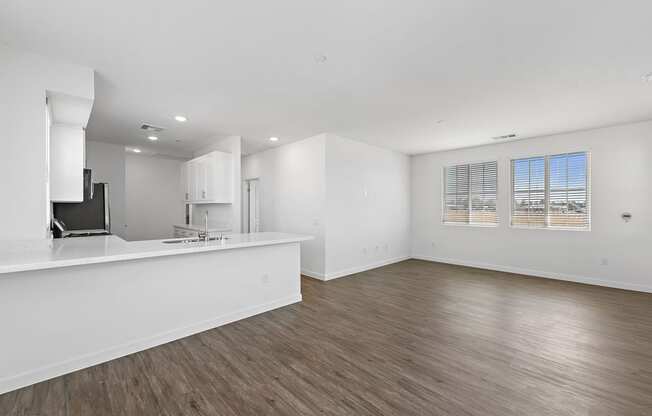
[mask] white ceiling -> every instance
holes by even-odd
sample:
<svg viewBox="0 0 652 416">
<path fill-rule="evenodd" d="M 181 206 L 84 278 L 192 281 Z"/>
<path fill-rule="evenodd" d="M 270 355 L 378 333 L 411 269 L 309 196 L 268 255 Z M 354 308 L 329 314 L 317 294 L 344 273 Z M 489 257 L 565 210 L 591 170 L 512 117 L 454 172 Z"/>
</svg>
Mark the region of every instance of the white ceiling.
<svg viewBox="0 0 652 416">
<path fill-rule="evenodd" d="M 143 121 L 169 128 L 154 146 L 183 152 L 202 146 L 209 136 L 242 135 L 248 153 L 327 131 L 410 154 L 491 143 L 491 137 L 511 133 L 529 137 L 652 118 L 652 82 L 643 82 L 641 76 L 652 71 L 652 56 L 650 52 L 652 1 L 551 0 L 541 1 L 461 0 L 385 1 L 373 0 L 323 1 L 301 0 L 250 1 L 84 0 L 6 0 L 0 4 L 0 42 L 96 68 L 96 100 L 88 131 L 90 139 L 135 145 L 147 143 L 138 128 Z M 187 115 L 190 121 L 181 125 L 172 119 L 175 114 Z M 282 138 L 276 145 L 267 140 L 270 136 Z M 328 56 L 322 64 L 317 57 Z"/>
</svg>

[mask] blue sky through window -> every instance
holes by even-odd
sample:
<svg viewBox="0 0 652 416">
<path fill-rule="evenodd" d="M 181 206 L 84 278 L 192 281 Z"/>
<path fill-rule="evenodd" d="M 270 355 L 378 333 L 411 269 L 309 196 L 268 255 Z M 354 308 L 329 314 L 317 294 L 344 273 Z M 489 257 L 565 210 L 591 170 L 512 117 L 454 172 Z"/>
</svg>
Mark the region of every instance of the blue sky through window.
<svg viewBox="0 0 652 416">
<path fill-rule="evenodd" d="M 565 190 L 575 188 L 586 188 L 587 157 L 586 153 L 577 153 L 552 156 L 549 159 L 549 187 L 551 191 L 558 190 Z M 525 191 L 539 190 L 544 188 L 545 176 L 545 162 L 543 157 L 539 158 L 521 159 L 514 161 L 514 174 L 514 192 Z"/>
</svg>

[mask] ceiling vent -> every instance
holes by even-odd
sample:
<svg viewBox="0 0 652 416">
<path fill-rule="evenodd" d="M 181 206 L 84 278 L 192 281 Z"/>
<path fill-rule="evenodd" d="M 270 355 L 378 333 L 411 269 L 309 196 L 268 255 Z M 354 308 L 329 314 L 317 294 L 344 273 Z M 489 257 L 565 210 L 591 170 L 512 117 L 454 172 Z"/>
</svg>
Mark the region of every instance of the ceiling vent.
<svg viewBox="0 0 652 416">
<path fill-rule="evenodd" d="M 509 139 L 516 138 L 516 134 L 507 134 L 509 135 L 504 135 L 500 136 L 492 137 L 493 140 L 505 140 Z"/>
<path fill-rule="evenodd" d="M 140 129 L 149 132 L 160 132 L 166 129 L 156 126 L 149 124 L 145 123 L 141 125 Z"/>
</svg>

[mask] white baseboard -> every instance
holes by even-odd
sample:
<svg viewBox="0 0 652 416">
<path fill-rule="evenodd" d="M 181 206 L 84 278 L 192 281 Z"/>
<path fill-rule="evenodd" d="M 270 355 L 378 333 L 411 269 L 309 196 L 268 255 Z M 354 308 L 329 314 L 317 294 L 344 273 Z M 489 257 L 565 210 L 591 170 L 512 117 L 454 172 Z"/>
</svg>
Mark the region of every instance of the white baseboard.
<svg viewBox="0 0 652 416">
<path fill-rule="evenodd" d="M 555 272 L 537 270 L 508 266 L 477 262 L 472 262 L 461 260 L 423 255 L 413 255 L 412 258 L 422 260 L 477 268 L 512 273 L 521 275 L 539 277 L 557 280 L 567 281 L 627 290 L 652 293 L 652 286 L 648 286 L 610 280 L 599 279 L 588 277 Z"/>
<path fill-rule="evenodd" d="M 330 280 L 373 269 L 396 263 L 406 260 L 410 259 L 410 256 L 401 256 L 399 257 L 393 258 L 376 262 L 361 266 L 358 266 L 346 269 L 340 271 L 327 273 L 322 280 Z"/>
<path fill-rule="evenodd" d="M 301 270 L 301 274 L 312 278 L 324 281 L 326 279 L 323 273 L 321 273 L 309 270 L 303 269 Z"/>
<path fill-rule="evenodd" d="M 410 256 L 401 256 L 395 258 L 384 260 L 361 266 L 358 266 L 336 272 L 326 273 L 327 274 L 311 271 L 305 269 L 301 270 L 301 274 L 319 280 L 326 281 L 373 269 L 396 263 L 402 261 L 410 259 Z"/>
<path fill-rule="evenodd" d="M 127 343 L 84 355 L 19 374 L 6 377 L 0 379 L 0 394 L 24 387 L 56 377 L 154 347 L 233 322 L 301 301 L 303 297 L 299 294 L 290 296 L 243 309 L 194 324 L 145 338 L 135 340 Z"/>
</svg>

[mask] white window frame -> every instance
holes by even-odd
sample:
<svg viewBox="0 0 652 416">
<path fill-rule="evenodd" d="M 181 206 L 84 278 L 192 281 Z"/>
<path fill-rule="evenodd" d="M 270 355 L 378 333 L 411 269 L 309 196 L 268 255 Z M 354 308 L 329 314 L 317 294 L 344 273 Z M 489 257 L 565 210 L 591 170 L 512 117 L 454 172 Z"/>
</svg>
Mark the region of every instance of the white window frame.
<svg viewBox="0 0 652 416">
<path fill-rule="evenodd" d="M 587 150 L 577 150 L 558 153 L 554 153 L 542 155 L 526 156 L 521 156 L 510 159 L 509 166 L 510 188 L 509 211 L 509 220 L 508 224 L 510 228 L 528 230 L 566 231 L 585 232 L 590 232 L 592 228 L 592 184 L 591 175 L 592 169 L 591 152 Z M 549 158 L 562 155 L 576 154 L 577 153 L 582 153 L 586 154 L 586 179 L 588 226 L 583 228 L 573 227 L 561 227 L 549 226 L 549 195 L 550 191 L 548 179 L 549 179 Z M 514 161 L 534 158 L 544 158 L 544 162 L 545 176 L 544 180 L 545 194 L 544 198 L 545 208 L 544 227 L 538 227 L 519 225 L 513 225 L 514 182 Z"/>
<path fill-rule="evenodd" d="M 487 159 L 489 160 L 484 160 L 468 162 L 463 162 L 447 164 L 441 168 L 441 193 L 440 197 L 441 205 L 441 224 L 446 226 L 463 227 L 496 228 L 500 225 L 500 219 L 498 211 L 499 199 L 499 191 L 500 161 L 497 159 Z M 480 164 L 494 162 L 496 163 L 496 223 L 475 223 L 447 222 L 445 221 L 446 209 L 446 168 L 465 165 Z M 468 192 L 469 196 L 469 210 L 471 210 L 471 187 L 469 183 L 469 188 Z M 470 179 L 470 171 L 469 173 L 469 181 Z"/>
</svg>

